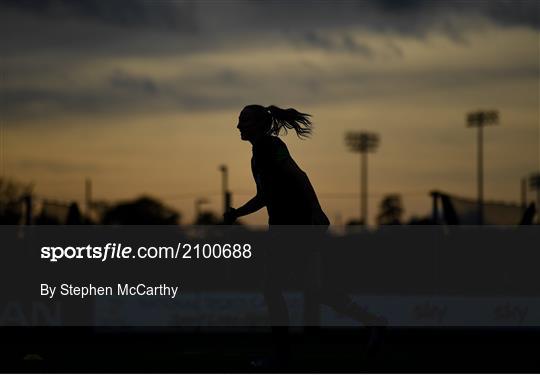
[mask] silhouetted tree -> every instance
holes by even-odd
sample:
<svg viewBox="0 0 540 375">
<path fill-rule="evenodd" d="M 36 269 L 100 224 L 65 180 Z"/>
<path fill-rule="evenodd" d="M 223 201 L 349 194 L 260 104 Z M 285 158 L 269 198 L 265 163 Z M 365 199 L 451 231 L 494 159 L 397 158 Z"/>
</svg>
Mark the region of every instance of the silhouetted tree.
<svg viewBox="0 0 540 375">
<path fill-rule="evenodd" d="M 434 225 L 436 224 L 431 217 L 424 217 L 415 216 L 411 217 L 407 224 L 410 225 Z"/>
<path fill-rule="evenodd" d="M 38 225 L 52 225 L 75 224 L 82 224 L 83 219 L 82 218 L 76 202 L 68 203 L 61 201 L 50 200 L 44 199 L 41 206 L 41 210 L 38 216 L 35 218 L 34 223 Z"/>
<path fill-rule="evenodd" d="M 199 214 L 194 224 L 197 225 L 214 225 L 221 224 L 222 220 L 214 213 L 210 211 L 204 211 Z"/>
<path fill-rule="evenodd" d="M 33 187 L 29 184 L 23 184 L 10 179 L 0 178 L 0 224 L 19 224 L 24 215 L 23 207 L 23 201 L 24 197 L 32 194 Z"/>
<path fill-rule="evenodd" d="M 144 196 L 132 201 L 116 204 L 106 211 L 102 220 L 102 224 L 135 225 L 139 224 L 158 225 L 178 225 L 180 221 L 180 214 L 175 210 L 166 206 L 162 203 L 154 198 Z"/>
<path fill-rule="evenodd" d="M 391 194 L 384 197 L 380 204 L 379 208 L 380 212 L 377 217 L 377 223 L 380 225 L 392 225 L 401 224 L 403 209 L 401 198 L 400 194 Z"/>
<path fill-rule="evenodd" d="M 84 219 L 76 202 L 72 202 L 69 207 L 66 220 L 66 224 L 71 225 L 76 225 L 83 224 L 85 220 Z"/>
<path fill-rule="evenodd" d="M 54 216 L 48 214 L 42 210 L 38 216 L 36 216 L 34 224 L 38 225 L 58 225 L 62 224 L 58 218 Z"/>
</svg>

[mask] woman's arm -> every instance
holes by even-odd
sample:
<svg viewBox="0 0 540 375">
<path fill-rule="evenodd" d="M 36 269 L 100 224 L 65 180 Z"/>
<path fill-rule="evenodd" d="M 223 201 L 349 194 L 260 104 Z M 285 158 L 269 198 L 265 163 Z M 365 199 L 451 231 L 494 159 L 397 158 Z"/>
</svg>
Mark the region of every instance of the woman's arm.
<svg viewBox="0 0 540 375">
<path fill-rule="evenodd" d="M 262 198 L 258 193 L 256 196 L 251 199 L 246 203 L 238 209 L 230 208 L 224 213 L 224 224 L 232 224 L 239 217 L 243 216 L 248 215 L 259 210 L 260 209 L 265 206 L 264 200 Z"/>
<path fill-rule="evenodd" d="M 256 187 L 257 191 L 255 196 L 242 206 L 235 210 L 235 218 L 248 215 L 257 211 L 264 207 L 266 204 L 263 198 L 260 180 L 260 176 L 256 175 Z"/>
<path fill-rule="evenodd" d="M 248 215 L 257 211 L 264 207 L 265 205 L 264 201 L 260 195 L 260 194 L 255 195 L 255 196 L 242 206 L 237 209 L 236 210 L 236 216 L 239 217 Z"/>
</svg>

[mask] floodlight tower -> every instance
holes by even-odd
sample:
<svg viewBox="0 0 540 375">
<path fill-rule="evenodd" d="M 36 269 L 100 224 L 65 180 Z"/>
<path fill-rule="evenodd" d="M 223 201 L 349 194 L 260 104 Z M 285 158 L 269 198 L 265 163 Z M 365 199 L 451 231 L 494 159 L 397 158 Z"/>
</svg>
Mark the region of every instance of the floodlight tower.
<svg viewBox="0 0 540 375">
<path fill-rule="evenodd" d="M 377 133 L 365 132 L 348 132 L 345 136 L 345 140 L 347 145 L 352 152 L 358 152 L 360 155 L 361 169 L 360 178 L 360 217 L 364 225 L 367 226 L 368 218 L 368 184 L 367 180 L 368 176 L 367 165 L 367 154 L 370 152 L 375 152 L 379 144 L 379 137 Z"/>
<path fill-rule="evenodd" d="M 225 165 L 221 165 L 220 164 L 219 169 L 222 174 L 222 185 L 223 207 L 223 213 L 225 213 L 232 204 L 231 194 L 228 188 L 228 167 Z"/>
<path fill-rule="evenodd" d="M 483 127 L 489 125 L 494 125 L 498 123 L 499 117 L 498 111 L 494 110 L 488 111 L 479 111 L 468 113 L 466 119 L 467 123 L 467 127 L 475 127 L 478 129 L 477 136 L 477 150 L 478 154 L 477 159 L 478 159 L 477 166 L 477 202 L 478 206 L 477 213 L 477 224 L 482 225 L 484 221 L 483 202 Z"/>
<path fill-rule="evenodd" d="M 529 185 L 531 189 L 532 190 L 536 190 L 537 195 L 536 210 L 537 219 L 537 223 L 540 224 L 540 173 L 532 174 L 529 180 Z"/>
</svg>

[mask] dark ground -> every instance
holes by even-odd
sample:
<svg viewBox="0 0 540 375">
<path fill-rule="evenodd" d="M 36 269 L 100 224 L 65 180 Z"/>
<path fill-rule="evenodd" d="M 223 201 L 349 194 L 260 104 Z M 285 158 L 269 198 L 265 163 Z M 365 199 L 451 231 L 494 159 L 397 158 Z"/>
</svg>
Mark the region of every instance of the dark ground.
<svg viewBox="0 0 540 375">
<path fill-rule="evenodd" d="M 158 331 L 135 331 L 128 329 L 57 328 L 0 328 L 2 340 L 1 371 L 6 372 L 216 372 L 224 373 L 235 372 L 441 372 L 540 372 L 540 328 L 389 328 L 379 351 L 366 355 L 368 335 L 366 328 L 328 329 L 311 332 L 290 332 L 291 355 L 289 363 L 281 364 L 270 361 L 273 351 L 271 335 L 263 330 L 238 332 L 226 331 L 187 332 L 174 328 Z"/>
</svg>

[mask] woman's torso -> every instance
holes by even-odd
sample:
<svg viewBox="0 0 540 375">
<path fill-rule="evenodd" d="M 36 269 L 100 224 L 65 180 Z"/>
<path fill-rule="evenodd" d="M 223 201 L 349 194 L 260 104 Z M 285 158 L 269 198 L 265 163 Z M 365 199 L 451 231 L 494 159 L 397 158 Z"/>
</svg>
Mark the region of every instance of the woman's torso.
<svg viewBox="0 0 540 375">
<path fill-rule="evenodd" d="M 269 215 L 269 225 L 295 225 L 328 224 L 326 216 L 320 207 L 317 197 L 307 176 L 293 160 L 284 142 L 277 137 L 267 135 L 254 144 L 251 164 L 253 176 L 257 185 L 258 192 L 264 199 Z"/>
</svg>

